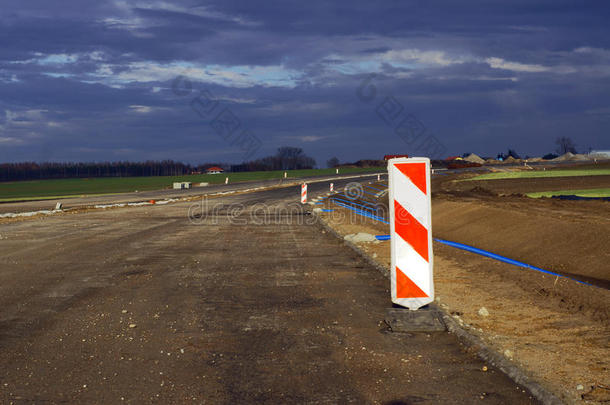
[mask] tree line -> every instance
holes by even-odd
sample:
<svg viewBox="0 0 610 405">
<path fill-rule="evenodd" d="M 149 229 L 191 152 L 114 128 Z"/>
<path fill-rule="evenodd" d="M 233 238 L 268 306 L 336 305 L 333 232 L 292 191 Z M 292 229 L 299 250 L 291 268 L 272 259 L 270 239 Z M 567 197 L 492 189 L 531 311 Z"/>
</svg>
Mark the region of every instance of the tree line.
<svg viewBox="0 0 610 405">
<path fill-rule="evenodd" d="M 96 177 L 128 177 L 151 176 L 176 176 L 190 173 L 197 168 L 190 165 L 170 160 L 158 161 L 134 162 L 125 161 L 111 162 L 50 162 L 40 163 L 32 162 L 6 163 L 0 164 L 0 181 L 11 181 L 45 179 L 85 178 Z"/>
<path fill-rule="evenodd" d="M 217 166 L 229 171 L 257 171 L 280 170 L 310 169 L 315 167 L 316 163 L 314 159 L 306 155 L 301 148 L 287 147 L 282 147 L 277 150 L 276 154 L 259 159 L 237 165 L 232 165 L 228 163 L 205 163 L 193 165 L 171 160 L 136 162 L 123 161 L 113 162 L 48 162 L 42 163 L 32 162 L 4 163 L 0 164 L 0 181 L 14 181 L 52 179 L 107 177 L 177 176 L 204 173 L 207 168 Z"/>
</svg>

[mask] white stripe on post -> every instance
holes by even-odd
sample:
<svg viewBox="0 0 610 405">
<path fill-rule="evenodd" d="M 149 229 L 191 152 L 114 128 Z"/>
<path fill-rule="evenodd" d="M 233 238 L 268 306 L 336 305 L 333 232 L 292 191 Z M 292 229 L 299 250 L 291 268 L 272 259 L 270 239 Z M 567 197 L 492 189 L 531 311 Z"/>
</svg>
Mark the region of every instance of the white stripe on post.
<svg viewBox="0 0 610 405">
<path fill-rule="evenodd" d="M 302 204 L 306 204 L 307 202 L 307 184 L 305 183 L 303 183 L 301 189 L 301 202 Z"/>
<path fill-rule="evenodd" d="M 426 158 L 395 158 L 388 161 L 389 200 L 391 245 L 391 294 L 393 303 L 415 310 L 434 301 L 433 263 L 431 223 L 430 159 Z"/>
<path fill-rule="evenodd" d="M 429 217 L 430 213 L 429 208 L 429 203 L 427 195 L 422 193 L 406 176 L 401 174 L 393 177 L 395 190 L 400 190 L 400 192 L 394 194 L 394 199 L 398 202 L 413 216 L 421 223 L 425 224 L 429 223 Z"/>
</svg>

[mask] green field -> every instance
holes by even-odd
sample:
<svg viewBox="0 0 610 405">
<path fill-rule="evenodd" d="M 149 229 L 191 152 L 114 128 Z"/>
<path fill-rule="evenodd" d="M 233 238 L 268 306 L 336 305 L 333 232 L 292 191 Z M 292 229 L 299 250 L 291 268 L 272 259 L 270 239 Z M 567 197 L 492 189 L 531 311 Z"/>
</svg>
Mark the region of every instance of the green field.
<svg viewBox="0 0 610 405">
<path fill-rule="evenodd" d="M 582 169 L 568 170 L 562 169 L 560 170 L 549 170 L 543 171 L 539 170 L 506 172 L 498 172 L 482 174 L 478 176 L 464 180 L 464 181 L 487 180 L 512 179 L 533 178 L 571 177 L 580 176 L 610 175 L 610 169 Z"/>
<path fill-rule="evenodd" d="M 206 182 L 212 184 L 224 183 L 226 177 L 229 177 L 229 183 L 283 178 L 284 171 L 262 171 L 258 172 L 244 172 L 209 175 L 205 174 L 199 175 L 140 177 L 121 177 L 49 180 L 13 182 L 0 183 L 0 202 L 63 198 L 109 194 L 115 194 L 128 192 L 157 190 L 171 188 L 172 182 L 185 181 L 195 183 Z M 313 169 L 309 170 L 288 170 L 288 179 L 292 178 L 323 175 L 331 175 L 335 173 L 335 169 Z M 340 174 L 375 172 L 386 170 L 385 168 L 340 168 Z"/>
<path fill-rule="evenodd" d="M 601 189 L 595 189 L 573 190 L 568 190 L 550 191 L 527 193 L 526 195 L 533 198 L 548 197 L 563 195 L 573 195 L 581 197 L 594 197 L 598 198 L 601 197 L 610 197 L 610 188 L 603 188 Z"/>
</svg>

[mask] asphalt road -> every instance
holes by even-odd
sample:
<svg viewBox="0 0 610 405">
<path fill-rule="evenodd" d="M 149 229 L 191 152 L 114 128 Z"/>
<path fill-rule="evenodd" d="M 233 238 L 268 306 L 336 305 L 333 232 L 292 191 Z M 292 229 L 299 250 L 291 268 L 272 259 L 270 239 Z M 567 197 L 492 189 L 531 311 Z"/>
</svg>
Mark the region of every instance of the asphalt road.
<svg viewBox="0 0 610 405">
<path fill-rule="evenodd" d="M 352 178 L 357 175 L 363 178 L 374 178 L 374 174 L 341 174 L 329 176 L 315 176 L 304 178 L 273 179 L 226 184 L 214 184 L 207 186 L 181 190 L 169 189 L 111 194 L 53 199 L 16 202 L 0 202 L 0 214 L 29 212 L 54 209 L 57 203 L 61 203 L 64 210 L 97 205 L 147 201 L 153 199 L 157 200 L 190 197 L 234 190 L 245 190 L 257 187 L 274 187 L 306 181 L 314 182 L 329 178 Z"/>
<path fill-rule="evenodd" d="M 534 403 L 530 396 L 500 372 L 467 353 L 453 335 L 443 332 L 407 335 L 388 332 L 382 320 L 389 305 L 389 281 L 336 238 L 322 231 L 297 203 L 300 189 L 292 187 L 211 199 L 201 202 L 89 211 L 0 224 L 0 403 L 333 403 L 474 403 L 517 404 Z M 310 195 L 327 190 L 327 183 L 309 184 Z M 338 188 L 348 181 L 334 182 Z"/>
</svg>

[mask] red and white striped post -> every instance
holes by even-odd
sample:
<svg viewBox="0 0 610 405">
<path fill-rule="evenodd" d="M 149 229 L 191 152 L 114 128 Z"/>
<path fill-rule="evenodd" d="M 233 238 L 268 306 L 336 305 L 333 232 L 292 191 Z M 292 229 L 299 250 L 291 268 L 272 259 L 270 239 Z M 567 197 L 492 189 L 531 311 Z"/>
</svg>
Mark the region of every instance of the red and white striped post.
<svg viewBox="0 0 610 405">
<path fill-rule="evenodd" d="M 302 204 L 306 204 L 307 202 L 307 184 L 305 183 L 303 183 L 301 187 L 301 202 Z"/>
<path fill-rule="evenodd" d="M 391 243 L 391 294 L 393 303 L 415 310 L 434 301 L 433 262 L 431 224 L 430 160 L 426 158 L 395 158 L 388 160 L 389 200 Z"/>
<path fill-rule="evenodd" d="M 334 192 L 334 184 L 332 183 L 330 183 L 330 188 L 329 186 L 330 192 Z"/>
</svg>

